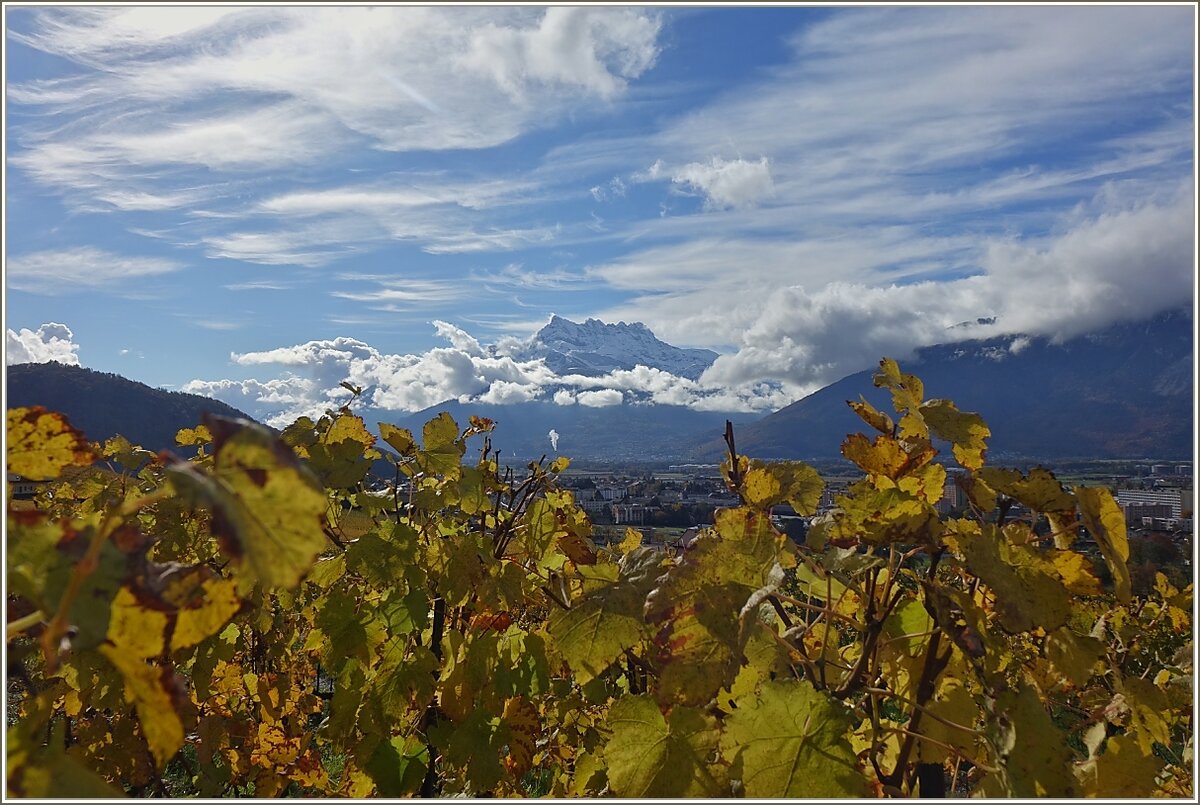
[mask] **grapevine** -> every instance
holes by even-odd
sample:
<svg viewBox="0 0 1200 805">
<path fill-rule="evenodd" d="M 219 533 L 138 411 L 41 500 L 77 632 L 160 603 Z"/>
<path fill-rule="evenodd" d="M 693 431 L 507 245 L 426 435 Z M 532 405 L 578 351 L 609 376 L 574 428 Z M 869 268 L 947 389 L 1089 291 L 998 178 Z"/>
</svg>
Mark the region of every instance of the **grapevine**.
<svg viewBox="0 0 1200 805">
<path fill-rule="evenodd" d="M 1066 488 L 1047 470 L 1015 471 L 986 464 L 988 425 L 946 400 L 926 398 L 922 382 L 885 358 L 874 381 L 892 395 L 895 417 L 861 400 L 850 404 L 873 434 L 849 434 L 842 451 L 863 473 L 798 543 L 778 531 L 769 514 L 781 503 L 815 516 L 825 483 L 802 462 L 763 463 L 739 454 L 730 428 L 722 474 L 742 505 L 717 511 L 714 524 L 677 556 L 642 544 L 637 531 L 614 545 L 597 545 L 586 516 L 559 482 L 568 460 L 504 469 L 489 444 L 494 422 L 437 416 L 418 435 L 382 422 L 377 436 L 346 406 L 274 433 L 251 422 L 214 418 L 178 433 L 178 450 L 154 455 L 118 437 L 92 444 L 59 414 L 34 408 L 8 410 L 7 471 L 44 483 L 32 504 L 9 500 L 7 511 L 7 793 L 16 797 L 245 796 L 859 797 L 863 796 L 1192 797 L 1192 586 L 1177 590 L 1161 573 L 1148 596 L 1132 595 L 1125 522 L 1107 488 Z M 970 508 L 963 516 L 940 515 L 948 449 Z M 368 473 L 383 460 L 391 470 L 387 490 L 372 489 Z M 1009 517 L 1015 503 L 1034 513 L 1029 521 Z"/>
</svg>

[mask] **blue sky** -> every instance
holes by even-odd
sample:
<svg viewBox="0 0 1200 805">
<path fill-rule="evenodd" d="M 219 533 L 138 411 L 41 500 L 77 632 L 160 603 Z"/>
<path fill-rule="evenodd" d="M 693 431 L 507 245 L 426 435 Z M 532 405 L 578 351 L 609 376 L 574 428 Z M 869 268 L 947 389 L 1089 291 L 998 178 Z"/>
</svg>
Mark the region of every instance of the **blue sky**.
<svg viewBox="0 0 1200 805">
<path fill-rule="evenodd" d="M 704 407 L 774 408 L 880 359 L 952 339 L 1026 333 L 1067 337 L 1192 302 L 1194 278 L 1194 6 L 1155 7 L 471 8 L 6 7 L 6 317 L 8 362 L 59 358 L 159 385 L 215 394 L 249 411 L 282 418 L 336 401 L 341 378 L 370 386 L 380 406 L 414 410 L 443 398 L 531 400 L 563 380 L 513 356 L 550 315 L 644 322 L 670 344 L 713 348 L 723 355 L 697 386 L 673 378 L 611 378 L 612 387 L 657 383 L 659 399 Z M 985 316 L 996 323 L 947 330 Z"/>
</svg>

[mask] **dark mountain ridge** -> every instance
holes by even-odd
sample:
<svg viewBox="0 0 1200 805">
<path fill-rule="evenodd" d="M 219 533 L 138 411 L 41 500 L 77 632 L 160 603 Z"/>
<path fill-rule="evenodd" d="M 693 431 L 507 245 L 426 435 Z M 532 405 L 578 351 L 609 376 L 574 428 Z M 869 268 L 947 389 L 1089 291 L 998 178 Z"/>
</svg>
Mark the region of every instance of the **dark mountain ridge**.
<svg viewBox="0 0 1200 805">
<path fill-rule="evenodd" d="M 91 440 L 101 442 L 119 433 L 133 443 L 153 451 L 175 448 L 175 434 L 179 429 L 199 425 L 204 413 L 249 419 L 248 415 L 222 402 L 198 395 L 163 390 L 113 374 L 55 362 L 16 364 L 6 367 L 7 406 L 11 408 L 39 405 L 63 414 Z"/>
<path fill-rule="evenodd" d="M 935 346 L 920 350 L 914 360 L 901 361 L 901 369 L 918 375 L 924 381 L 926 397 L 953 399 L 961 410 L 979 412 L 992 430 L 988 454 L 995 458 L 1052 459 L 1083 458 L 1143 458 L 1184 459 L 1191 456 L 1194 439 L 1193 359 L 1194 323 L 1190 308 L 1141 322 L 1121 324 L 1056 345 L 1041 337 L 1005 337 Z M 845 403 L 862 395 L 876 407 L 892 413 L 890 395 L 872 385 L 873 369 L 853 374 L 737 431 L 738 450 L 762 458 L 835 458 L 846 435 L 867 428 Z M 720 455 L 724 447 L 718 438 L 699 443 L 692 455 L 711 459 Z"/>
</svg>

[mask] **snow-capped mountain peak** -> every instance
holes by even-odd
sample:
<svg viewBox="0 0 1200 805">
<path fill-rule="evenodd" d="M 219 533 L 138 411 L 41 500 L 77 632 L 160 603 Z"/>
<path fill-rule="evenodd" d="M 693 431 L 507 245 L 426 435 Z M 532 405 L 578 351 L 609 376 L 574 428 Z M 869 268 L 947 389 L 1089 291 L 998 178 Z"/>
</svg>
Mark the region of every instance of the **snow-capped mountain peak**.
<svg viewBox="0 0 1200 805">
<path fill-rule="evenodd" d="M 588 319 L 582 324 L 554 315 L 518 356 L 522 359 L 544 358 L 548 367 L 560 374 L 578 374 L 596 376 L 618 369 L 631 369 L 638 365 L 656 368 L 680 376 L 696 380 L 719 356 L 711 350 L 679 348 L 659 340 L 647 326 L 639 322 L 607 324 L 597 319 Z"/>
</svg>

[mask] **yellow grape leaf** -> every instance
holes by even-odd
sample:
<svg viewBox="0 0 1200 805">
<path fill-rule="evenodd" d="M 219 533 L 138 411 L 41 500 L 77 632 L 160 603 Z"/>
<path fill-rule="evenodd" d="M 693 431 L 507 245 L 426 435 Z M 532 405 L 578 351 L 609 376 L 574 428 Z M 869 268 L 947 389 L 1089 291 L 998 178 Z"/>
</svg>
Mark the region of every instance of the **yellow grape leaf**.
<svg viewBox="0 0 1200 805">
<path fill-rule="evenodd" d="M 1131 598 L 1131 581 L 1126 563 L 1129 556 L 1129 550 L 1124 515 L 1109 490 L 1101 487 L 1079 487 L 1074 491 L 1084 525 L 1097 543 L 1114 580 L 1116 594 L 1119 602 L 1128 603 Z"/>
<path fill-rule="evenodd" d="M 210 443 L 212 439 L 211 433 L 202 423 L 194 428 L 183 428 L 178 430 L 175 437 L 176 444 L 180 446 L 189 446 Z"/>
<path fill-rule="evenodd" d="M 782 488 L 777 477 L 766 468 L 762 467 L 753 467 L 743 478 L 741 491 L 746 504 L 759 508 L 764 508 L 776 504 L 781 498 Z"/>
<path fill-rule="evenodd" d="M 548 469 L 548 472 L 556 474 L 563 472 L 570 466 L 570 461 L 567 457 L 559 456 L 554 459 Z"/>
<path fill-rule="evenodd" d="M 895 428 L 891 417 L 875 408 L 860 395 L 859 401 L 847 401 L 847 405 L 851 407 L 867 424 L 884 434 L 891 434 Z"/>
<path fill-rule="evenodd" d="M 16 474 L 35 481 L 55 479 L 66 466 L 88 466 L 96 460 L 93 448 L 81 432 L 72 427 L 64 415 L 46 411 L 42 406 L 8 409 L 6 467 L 9 475 Z"/>
<path fill-rule="evenodd" d="M 719 732 L 715 719 L 699 710 L 676 704 L 665 718 L 654 699 L 648 696 L 626 696 L 616 700 L 608 711 L 608 720 L 611 736 L 604 749 L 610 787 L 616 796 L 626 798 L 655 798 L 714 797 L 729 793 L 723 765 L 716 763 Z"/>
<path fill-rule="evenodd" d="M 1075 499 L 1062 485 L 1050 470 L 1035 466 L 1025 477 L 1019 470 L 988 467 L 979 470 L 978 474 L 990 487 L 1038 512 L 1072 513 L 1075 508 Z"/>
<path fill-rule="evenodd" d="M 919 407 L 925 422 L 933 433 L 940 438 L 951 442 L 954 455 L 961 465 L 970 470 L 978 470 L 983 466 L 987 439 L 992 433 L 979 414 L 959 411 L 953 402 L 946 400 L 933 400 Z"/>
<path fill-rule="evenodd" d="M 450 414 L 444 411 L 423 425 L 423 447 L 417 454 L 419 466 L 426 472 L 443 474 L 453 476 L 459 472 L 461 459 L 465 451 L 465 443 L 459 439 L 460 432 L 457 424 Z"/>
<path fill-rule="evenodd" d="M 969 569 L 982 579 L 995 593 L 995 606 L 1001 625 L 1010 633 L 1029 631 L 1037 627 L 1050 631 L 1065 624 L 1071 609 L 1070 596 L 1052 563 L 1029 547 L 1011 544 L 1000 536 L 994 525 L 987 524 L 978 536 L 962 536 L 961 545 Z"/>
<path fill-rule="evenodd" d="M 1052 550 L 1048 554 L 1068 591 L 1076 595 L 1097 596 L 1104 594 L 1099 579 L 1093 574 L 1091 562 L 1085 555 L 1069 550 Z"/>
<path fill-rule="evenodd" d="M 897 481 L 897 488 L 920 498 L 929 504 L 934 505 L 944 496 L 947 473 L 943 464 L 931 463 Z"/>
<path fill-rule="evenodd" d="M 880 363 L 880 371 L 874 375 L 873 380 L 875 386 L 889 389 L 892 394 L 894 407 L 897 413 L 907 412 L 919 418 L 919 409 L 924 399 L 924 389 L 922 381 L 916 376 L 902 372 L 894 359 L 884 358 Z M 914 435 L 925 435 L 919 432 L 924 429 L 924 420 L 916 419 L 909 425 L 917 431 Z"/>
<path fill-rule="evenodd" d="M 541 730 L 540 720 L 537 707 L 523 696 L 506 699 L 501 718 L 501 731 L 507 737 L 508 753 L 504 758 L 504 765 L 511 775 L 518 780 L 532 768 L 534 755 Z"/>
<path fill-rule="evenodd" d="M 750 798 L 812 798 L 821 799 L 866 796 L 865 778 L 859 770 L 849 736 L 852 730 L 852 719 L 848 709 L 815 689 L 806 680 L 764 682 L 759 693 L 737 702 L 737 707 L 728 717 L 720 741 L 721 753 L 736 767 L 740 761 L 744 794 Z"/>
<path fill-rule="evenodd" d="M 643 538 L 642 532 L 631 527 L 627 527 L 625 533 L 625 537 L 618 546 L 619 553 L 623 555 L 630 553 L 635 549 L 641 546 Z"/>
<path fill-rule="evenodd" d="M 814 468 L 800 461 L 782 461 L 765 464 L 753 460 L 744 476 L 741 493 L 747 505 L 763 509 L 785 502 L 793 506 L 797 513 L 806 515 L 815 513 L 825 483 Z"/>
<path fill-rule="evenodd" d="M 368 458 L 377 458 L 378 454 L 375 450 L 366 450 L 374 446 L 376 439 L 367 429 L 362 418 L 355 415 L 342 414 L 338 416 L 319 440 L 326 444 L 332 444 L 348 440 L 352 440 L 362 445 Z"/>
<path fill-rule="evenodd" d="M 1023 798 L 1068 797 L 1076 795 L 1068 770 L 1072 755 L 1062 733 L 1051 719 L 1034 688 L 1022 685 L 1018 691 L 1008 690 L 998 696 L 988 731 L 990 740 L 1001 761 L 999 774 L 988 776 L 984 793 L 987 797 L 1006 796 Z"/>
<path fill-rule="evenodd" d="M 167 613 L 146 607 L 137 598 L 136 594 L 127 586 L 122 586 L 112 604 L 107 636 L 109 641 L 124 654 L 141 659 L 157 656 L 163 652 L 165 633 L 170 619 Z"/>
<path fill-rule="evenodd" d="M 857 433 L 848 435 L 841 448 L 842 454 L 861 468 L 864 472 L 885 476 L 893 479 L 899 476 L 908 463 L 909 455 L 898 440 L 886 434 L 881 434 L 871 441 L 864 434 Z"/>
<path fill-rule="evenodd" d="M 1087 796 L 1114 799 L 1149 798 L 1157 793 L 1156 777 L 1166 763 L 1147 749 L 1141 747 L 1133 736 L 1126 734 L 1111 737 L 1106 741 L 1104 753 L 1098 757 L 1094 756 L 1076 767 L 1076 774 Z"/>
<path fill-rule="evenodd" d="M 1050 633 L 1045 642 L 1046 656 L 1058 671 L 1075 687 L 1082 687 L 1091 678 L 1095 664 L 1104 655 L 1104 643 L 1093 637 L 1075 634 L 1069 627 L 1064 626 Z"/>
<path fill-rule="evenodd" d="M 246 590 L 258 579 L 269 587 L 295 587 L 307 572 L 328 542 L 323 527 L 327 501 L 323 488 L 300 464 L 294 452 L 264 428 L 249 422 L 212 417 L 207 425 L 214 436 L 214 464 L 210 475 L 183 461 L 168 466 L 168 476 L 179 493 L 213 509 L 213 531 L 220 539 L 221 549 L 250 571 L 251 578 L 239 577 L 239 589 Z"/>
<path fill-rule="evenodd" d="M 380 422 L 378 426 L 381 435 L 387 443 L 402 455 L 410 455 L 415 448 L 415 441 L 410 430 L 386 423 Z"/>
<path fill-rule="evenodd" d="M 940 721 L 927 715 L 921 719 L 919 730 L 920 734 L 938 742 L 918 741 L 919 760 L 923 763 L 941 763 L 951 756 L 950 752 L 938 744 L 945 744 L 961 750 L 969 757 L 976 757 L 976 737 L 972 730 L 981 714 L 978 699 L 965 688 L 961 679 L 949 676 L 941 680 L 935 696 L 925 709 L 945 721 Z M 960 725 L 966 730 L 952 727 L 945 722 Z"/>
<path fill-rule="evenodd" d="M 185 606 L 178 611 L 174 630 L 171 636 L 171 649 L 175 650 L 192 646 L 221 631 L 224 627 L 241 609 L 243 602 L 236 592 L 236 583 L 233 579 L 213 578 L 203 582 L 204 600 L 193 605 Z"/>
<path fill-rule="evenodd" d="M 184 741 L 184 729 L 177 710 L 177 701 L 182 701 L 185 695 L 169 666 L 149 666 L 141 659 L 110 645 L 100 645 L 100 650 L 119 671 L 124 679 L 126 701 L 134 705 L 147 743 L 158 767 L 162 768 L 182 746 Z"/>
<path fill-rule="evenodd" d="M 1128 730 L 1126 734 L 1133 734 L 1144 751 L 1149 752 L 1154 742 L 1170 745 L 1170 726 L 1165 718 L 1172 711 L 1165 693 L 1151 681 L 1132 676 L 1128 676 L 1121 680 L 1118 689 L 1122 691 L 1130 711 L 1132 729 Z"/>
<path fill-rule="evenodd" d="M 997 502 L 997 492 L 989 486 L 986 481 L 977 475 L 969 474 L 958 478 L 956 482 L 960 484 L 970 501 L 984 513 L 990 512 L 996 508 Z"/>
<path fill-rule="evenodd" d="M 43 722 L 40 718 L 27 714 L 21 721 L 6 730 L 6 798 L 28 798 L 36 800 L 57 799 L 72 801 L 84 799 L 116 799 L 124 796 L 123 790 L 108 783 L 104 778 L 64 751 L 65 721 L 59 718 L 47 743 L 45 729 L 37 729 L 38 735 L 30 734 L 28 721 Z"/>
</svg>

